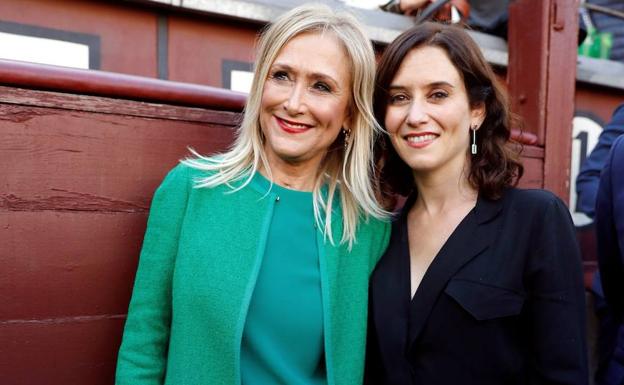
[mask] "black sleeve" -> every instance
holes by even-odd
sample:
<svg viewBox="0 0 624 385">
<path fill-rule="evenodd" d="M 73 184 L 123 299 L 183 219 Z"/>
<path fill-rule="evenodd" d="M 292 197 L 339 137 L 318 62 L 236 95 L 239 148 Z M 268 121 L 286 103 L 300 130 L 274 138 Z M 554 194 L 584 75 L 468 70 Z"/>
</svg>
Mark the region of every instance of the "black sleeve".
<svg viewBox="0 0 624 385">
<path fill-rule="evenodd" d="M 544 211 L 541 221 L 536 224 L 535 243 L 526 274 L 527 283 L 530 291 L 527 304 L 528 308 L 529 333 L 531 340 L 530 364 L 528 375 L 530 384 L 587 384 L 589 379 L 588 370 L 586 340 L 585 294 L 582 271 L 581 256 L 571 218 L 566 206 L 557 198 L 553 196 Z"/>
<path fill-rule="evenodd" d="M 595 223 L 596 233 L 596 240 L 598 251 L 598 259 L 602 285 L 605 298 L 615 317 L 621 320 L 624 315 L 624 268 L 622 258 L 624 252 L 620 248 L 620 242 L 624 242 L 624 234 L 618 234 L 618 227 L 624 230 L 624 224 L 616 222 L 623 221 L 622 214 L 618 217 L 615 187 L 612 180 L 616 177 L 613 168 L 616 162 L 615 157 L 617 150 L 624 154 L 624 139 L 620 139 L 614 146 L 600 180 L 596 204 L 596 219 Z M 624 205 L 622 202 L 618 203 Z"/>
</svg>

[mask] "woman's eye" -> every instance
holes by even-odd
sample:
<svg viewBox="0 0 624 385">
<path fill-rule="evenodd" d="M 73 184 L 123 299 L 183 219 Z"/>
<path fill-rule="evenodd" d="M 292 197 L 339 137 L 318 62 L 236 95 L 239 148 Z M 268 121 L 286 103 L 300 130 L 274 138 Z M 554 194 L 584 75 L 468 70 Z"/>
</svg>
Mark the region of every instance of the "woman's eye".
<svg viewBox="0 0 624 385">
<path fill-rule="evenodd" d="M 394 95 L 390 95 L 389 100 L 390 104 L 398 104 L 406 101 L 407 100 L 407 96 L 403 94 L 396 94 Z"/>
<path fill-rule="evenodd" d="M 313 85 L 313 88 L 319 91 L 326 92 L 330 92 L 331 90 L 331 88 L 326 84 L 322 82 L 318 82 Z"/>
<path fill-rule="evenodd" d="M 429 96 L 435 100 L 440 100 L 445 98 L 449 96 L 448 95 L 446 92 L 441 91 L 438 91 L 434 92 Z"/>
<path fill-rule="evenodd" d="M 289 80 L 287 72 L 283 71 L 276 71 L 271 74 L 271 78 L 277 80 Z"/>
</svg>

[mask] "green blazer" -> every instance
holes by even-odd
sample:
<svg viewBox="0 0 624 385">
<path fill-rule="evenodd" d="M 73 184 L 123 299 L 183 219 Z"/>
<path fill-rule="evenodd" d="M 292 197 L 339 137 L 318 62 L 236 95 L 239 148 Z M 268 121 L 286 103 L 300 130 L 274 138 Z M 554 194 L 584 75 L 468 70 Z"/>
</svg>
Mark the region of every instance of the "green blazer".
<svg viewBox="0 0 624 385">
<path fill-rule="evenodd" d="M 262 259 L 276 196 L 250 184 L 235 193 L 227 185 L 210 188 L 193 188 L 193 179 L 203 173 L 180 164 L 170 172 L 154 195 L 117 364 L 116 384 L 139 385 L 149 384 L 224 385 L 241 384 L 240 367 L 241 344 L 246 315 Z M 326 366 L 329 385 L 353 385 L 362 383 L 367 319 L 368 280 L 371 272 L 387 245 L 389 237 L 389 226 L 387 222 L 371 219 L 360 224 L 356 243 L 350 253 L 345 246 L 333 246 L 318 236 L 324 320 Z M 342 228 L 340 210 L 336 208 L 333 238 L 340 239 Z"/>
</svg>

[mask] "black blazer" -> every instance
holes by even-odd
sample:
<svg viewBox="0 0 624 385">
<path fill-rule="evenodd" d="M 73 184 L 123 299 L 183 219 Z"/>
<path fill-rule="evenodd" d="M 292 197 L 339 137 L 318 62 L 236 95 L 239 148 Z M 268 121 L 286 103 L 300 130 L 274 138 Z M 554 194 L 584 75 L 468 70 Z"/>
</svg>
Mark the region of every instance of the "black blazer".
<svg viewBox="0 0 624 385">
<path fill-rule="evenodd" d="M 624 190 L 624 134 L 614 141 L 611 151 L 602 172 L 596 200 L 596 238 L 598 249 L 598 257 L 603 291 L 610 309 L 618 320 L 622 320 L 624 316 Z M 624 120 L 624 109 L 622 115 Z"/>
<path fill-rule="evenodd" d="M 414 198 L 408 199 L 406 206 L 394 224 L 389 247 L 371 277 L 369 331 L 365 380 L 369 384 L 477 385 L 538 384 L 588 384 L 588 372 L 586 355 L 585 308 L 580 252 L 576 241 L 574 228 L 566 206 L 554 195 L 546 191 L 509 189 L 500 200 L 494 201 L 479 198 L 475 207 L 461 222 L 430 265 L 414 297 L 410 300 L 409 254 L 406 217 Z"/>
</svg>

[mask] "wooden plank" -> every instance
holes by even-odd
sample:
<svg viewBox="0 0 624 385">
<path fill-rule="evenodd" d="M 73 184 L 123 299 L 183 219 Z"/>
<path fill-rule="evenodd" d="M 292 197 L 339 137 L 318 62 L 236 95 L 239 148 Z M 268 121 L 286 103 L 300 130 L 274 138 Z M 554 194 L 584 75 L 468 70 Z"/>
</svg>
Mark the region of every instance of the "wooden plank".
<svg viewBox="0 0 624 385">
<path fill-rule="evenodd" d="M 76 69 L 14 61 L 0 59 L 0 83 L 19 87 L 76 93 L 145 101 L 160 102 L 176 105 L 182 105 L 240 112 L 246 99 L 246 94 L 218 88 L 185 83 L 180 83 L 123 74 L 110 73 L 101 71 Z"/>
<path fill-rule="evenodd" d="M 147 206 L 153 191 L 169 169 L 176 165 L 179 159 L 189 155 L 187 147 L 192 146 L 202 153 L 207 154 L 226 149 L 232 140 L 233 134 L 231 127 L 227 126 L 116 115 L 64 110 L 53 108 L 29 107 L 0 104 L 0 173 L 3 182 L 0 188 L 0 210 L 78 210 L 116 212 L 143 212 Z"/>
<path fill-rule="evenodd" d="M 549 21 L 548 4 L 551 0 L 540 1 L 526 0 L 517 0 L 509 5 L 509 27 L 508 31 L 509 61 L 507 75 L 508 85 L 513 111 L 522 117 L 524 130 L 537 135 L 539 145 L 543 146 L 545 142 L 545 102 L 547 96 L 545 86 L 547 75 L 548 30 L 547 26 Z"/>
<path fill-rule="evenodd" d="M 84 318 L 54 322 L 0 323 L 0 344 L 3 352 L 0 356 L 0 371 L 3 385 L 67 384 L 110 385 L 114 382 L 116 359 L 124 322 L 123 318 Z M 79 300 L 80 296 L 77 292 L 73 300 Z"/>
<path fill-rule="evenodd" d="M 118 316 L 126 313 L 146 224 L 147 213 L 101 213 L 48 211 L 38 212 L 0 211 L 0 264 L 3 272 L 0 277 L 0 322 L 9 323 L 25 320 L 53 320 L 85 316 Z"/>
<path fill-rule="evenodd" d="M 254 44 L 257 37 L 258 27 L 247 23 L 228 23 L 212 18 L 207 22 L 206 18 L 191 18 L 179 15 L 170 15 L 169 20 L 169 75 L 171 80 L 207 85 L 215 87 L 225 87 L 222 70 L 226 61 L 231 61 L 252 64 L 255 56 Z M 190 69 L 207 69 L 209 70 L 189 70 Z"/>
<path fill-rule="evenodd" d="M 527 131 L 537 134 L 538 144 L 544 146 L 544 187 L 556 194 L 567 203 L 569 191 L 572 118 L 574 110 L 574 95 L 576 64 L 576 46 L 578 30 L 577 1 L 557 0 L 534 1 L 530 0 L 517 0 L 509 5 L 509 68 L 508 72 L 509 86 L 514 111 L 520 114 L 525 122 Z"/>
<path fill-rule="evenodd" d="M 56 92 L 31 90 L 4 86 L 0 86 L 0 103 L 22 106 L 14 109 L 18 111 L 25 106 L 47 107 L 70 110 L 151 118 L 209 123 L 236 127 L 240 120 L 240 113 L 221 111 L 143 102 Z M 3 113 L 5 120 L 16 115 L 18 120 L 25 114 L 21 112 L 12 112 L 8 107 Z"/>
<path fill-rule="evenodd" d="M 524 172 L 523 176 L 519 182 L 518 187 L 523 188 L 541 188 L 543 183 L 543 159 L 535 158 L 523 158 Z"/>
<path fill-rule="evenodd" d="M 571 160 L 570 158 L 572 142 L 572 121 L 574 114 L 575 79 L 576 73 L 578 21 L 578 0 L 551 0 L 550 14 L 551 18 L 549 38 L 548 75 L 546 87 L 548 94 L 546 102 L 546 115 L 545 124 L 546 130 L 544 168 L 544 188 L 555 193 L 565 202 L 569 202 Z"/>
<path fill-rule="evenodd" d="M 543 161 L 544 155 L 544 150 L 542 147 L 527 145 L 521 145 L 521 150 L 520 155 L 521 153 L 522 158 L 535 158 L 542 159 Z"/>
</svg>

